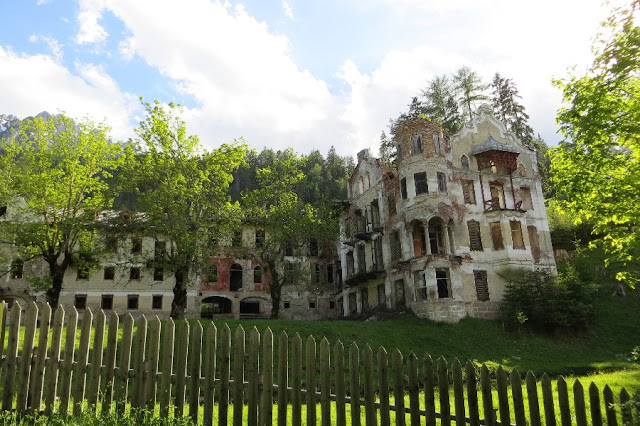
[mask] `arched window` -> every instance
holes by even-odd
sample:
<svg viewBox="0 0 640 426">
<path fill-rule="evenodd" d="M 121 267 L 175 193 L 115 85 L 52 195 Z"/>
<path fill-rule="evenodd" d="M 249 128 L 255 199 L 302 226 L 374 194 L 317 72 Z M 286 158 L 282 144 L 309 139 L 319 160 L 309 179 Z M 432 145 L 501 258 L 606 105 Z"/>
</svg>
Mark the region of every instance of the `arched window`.
<svg viewBox="0 0 640 426">
<path fill-rule="evenodd" d="M 239 291 L 242 287 L 242 279 L 243 281 L 242 272 L 242 266 L 238 264 L 233 264 L 230 269 L 230 291 Z"/>
<path fill-rule="evenodd" d="M 523 164 L 519 164 L 518 169 L 518 173 L 520 177 L 525 177 L 526 175 L 526 170 L 524 165 Z"/>
<path fill-rule="evenodd" d="M 365 178 L 361 177 L 359 183 L 359 189 L 360 194 L 364 193 L 365 188 L 364 184 L 365 185 L 364 179 Z"/>
<path fill-rule="evenodd" d="M 207 272 L 207 276 L 206 278 L 207 282 L 217 282 L 218 280 L 218 269 L 216 265 L 210 265 Z"/>
<path fill-rule="evenodd" d="M 254 284 L 258 284 L 262 283 L 262 270 L 260 266 L 256 266 L 253 271 L 254 275 L 253 281 L 254 279 Z"/>
<path fill-rule="evenodd" d="M 444 223 L 442 219 L 435 217 L 429 221 L 428 226 L 428 231 L 430 248 L 432 254 L 445 254 L 445 242 Z"/>
<path fill-rule="evenodd" d="M 463 169 L 469 169 L 469 159 L 466 155 L 462 155 L 461 160 L 461 165 Z"/>
</svg>

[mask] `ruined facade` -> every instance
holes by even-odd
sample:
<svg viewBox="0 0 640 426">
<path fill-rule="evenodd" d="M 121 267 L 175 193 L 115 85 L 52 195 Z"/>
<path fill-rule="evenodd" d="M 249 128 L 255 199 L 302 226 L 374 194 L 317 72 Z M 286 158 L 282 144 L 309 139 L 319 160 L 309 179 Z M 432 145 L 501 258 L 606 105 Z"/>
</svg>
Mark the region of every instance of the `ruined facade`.
<svg viewBox="0 0 640 426">
<path fill-rule="evenodd" d="M 452 136 L 444 135 L 441 126 L 423 119 L 414 119 L 398 125 L 395 136 L 397 147 L 397 169 L 388 168 L 365 150 L 358 155 L 358 164 L 350 180 L 349 195 L 341 220 L 340 260 L 342 267 L 342 279 L 337 302 L 341 315 L 348 316 L 365 312 L 376 307 L 409 307 L 419 316 L 440 321 L 456 321 L 466 316 L 489 318 L 496 317 L 506 284 L 502 274 L 511 268 L 556 272 L 535 151 L 522 143 L 493 116 L 490 108 L 484 106 L 460 132 Z"/>
</svg>

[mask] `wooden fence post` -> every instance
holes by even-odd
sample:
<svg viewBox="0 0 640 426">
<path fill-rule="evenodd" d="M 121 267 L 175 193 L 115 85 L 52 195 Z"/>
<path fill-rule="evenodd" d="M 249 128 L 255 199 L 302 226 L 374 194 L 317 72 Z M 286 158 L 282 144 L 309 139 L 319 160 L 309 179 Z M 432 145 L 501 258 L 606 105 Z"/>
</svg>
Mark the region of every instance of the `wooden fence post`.
<svg viewBox="0 0 640 426">
<path fill-rule="evenodd" d="M 204 401 L 203 420 L 204 425 L 213 425 L 214 409 L 214 399 L 217 347 L 217 329 L 214 323 L 212 321 L 207 327 L 205 340 L 206 344 L 206 355 L 204 369 L 205 382 L 203 392 Z"/>
<path fill-rule="evenodd" d="M 352 426 L 360 426 L 361 422 L 360 397 L 360 384 L 359 349 L 356 343 L 354 342 L 350 345 L 349 354 L 350 387 L 351 409 L 351 416 Z"/>
<path fill-rule="evenodd" d="M 561 376 L 557 381 L 558 402 L 561 420 L 562 426 L 571 426 L 572 419 L 571 414 L 569 402 L 568 392 L 567 385 L 565 379 Z"/>
<path fill-rule="evenodd" d="M 537 385 L 535 375 L 531 371 L 527 371 L 526 380 L 527 395 L 529 403 L 530 422 L 532 426 L 541 426 L 540 410 L 537 389 Z"/>
<path fill-rule="evenodd" d="M 106 317 L 104 312 L 101 308 L 97 314 L 95 320 L 95 325 L 92 354 L 91 367 L 89 373 L 89 385 L 87 393 L 87 402 L 92 411 L 94 413 L 97 405 L 100 388 L 101 377 L 103 358 L 105 331 Z"/>
<path fill-rule="evenodd" d="M 302 340 L 298 333 L 296 333 L 293 338 L 292 344 L 291 365 L 291 377 L 292 391 L 291 395 L 292 415 L 292 426 L 301 426 L 301 399 L 302 387 L 301 383 L 302 375 Z"/>
<path fill-rule="evenodd" d="M 45 404 L 45 415 L 49 416 L 53 414 L 57 392 L 57 388 L 60 356 L 61 350 L 61 337 L 65 314 L 64 308 L 60 304 L 56 309 L 54 319 L 51 341 L 51 354 L 47 364 L 45 375 L 46 377 L 44 390 Z"/>
<path fill-rule="evenodd" d="M 394 403 L 396 422 L 396 426 L 405 426 L 405 415 L 404 392 L 403 358 L 401 353 L 397 348 L 393 353 L 393 382 Z"/>
<path fill-rule="evenodd" d="M 138 319 L 132 352 L 133 363 L 132 366 L 132 372 L 133 376 L 130 381 L 131 387 L 131 406 L 137 408 L 143 408 L 144 406 L 145 393 L 144 384 L 145 362 L 147 327 L 147 321 L 144 315 Z"/>
<path fill-rule="evenodd" d="M 426 417 L 426 426 L 436 426 L 435 392 L 436 380 L 432 358 L 429 354 L 425 354 L 424 369 L 424 397 Z"/>
<path fill-rule="evenodd" d="M 511 425 L 510 412 L 508 392 L 508 383 L 507 374 L 503 368 L 499 367 L 496 373 L 496 384 L 498 396 L 499 415 L 501 424 L 506 425 Z"/>
<path fill-rule="evenodd" d="M 233 395 L 232 399 L 233 409 L 233 426 L 241 426 L 243 423 L 243 403 L 244 371 L 245 345 L 245 332 L 242 326 L 238 326 L 235 333 L 234 340 L 233 380 Z"/>
<path fill-rule="evenodd" d="M 145 373 L 143 377 L 144 398 L 141 406 L 146 406 L 147 411 L 155 409 L 155 406 L 157 394 L 157 380 L 159 359 L 160 343 L 160 337 L 162 329 L 162 325 L 157 315 L 150 321 L 149 328 L 149 335 L 148 340 L 149 342 L 148 355 L 145 360 L 144 364 L 145 368 L 144 369 Z"/>
<path fill-rule="evenodd" d="M 29 390 L 30 396 L 29 407 L 30 411 L 39 411 L 42 404 L 44 376 L 47 357 L 47 353 L 49 338 L 49 334 L 51 319 L 51 307 L 45 303 L 40 313 L 40 331 L 35 365 L 30 380 L 30 386 Z"/>
<path fill-rule="evenodd" d="M 469 411 L 469 422 L 471 426 L 480 426 L 479 415 L 479 406 L 477 394 L 476 373 L 475 367 L 471 361 L 468 361 L 466 365 L 466 381 L 467 395 Z"/>
<path fill-rule="evenodd" d="M 169 407 L 171 403 L 171 388 L 173 369 L 173 355 L 175 344 L 175 325 L 173 319 L 169 318 L 165 323 L 163 338 L 162 361 L 162 372 L 159 390 L 160 414 L 160 418 L 167 418 L 169 414 Z M 187 346 L 178 349 L 185 350 Z"/>
<path fill-rule="evenodd" d="M 330 373 L 330 346 L 328 341 L 325 336 L 320 343 L 320 377 L 321 399 L 321 421 L 323 426 L 331 426 L 331 396 Z"/>
<path fill-rule="evenodd" d="M 64 357 L 62 365 L 62 372 L 60 394 L 60 405 L 59 412 L 66 416 L 69 414 L 69 407 L 73 366 L 75 349 L 75 340 L 77 329 L 78 313 L 75 307 L 72 307 L 67 323 L 67 331 L 65 339 L 65 346 Z"/>
<path fill-rule="evenodd" d="M 8 340 L 8 345 L 5 363 L 6 362 L 2 401 L 2 407 L 3 411 L 9 411 L 12 409 L 14 393 L 15 379 L 17 366 L 18 348 L 18 342 L 20 331 L 21 307 L 19 303 L 15 302 L 10 313 L 10 326 Z"/>
<path fill-rule="evenodd" d="M 80 340 L 80 344 L 77 356 L 77 360 L 73 376 L 73 416 L 81 416 L 84 402 L 86 386 L 86 377 L 88 361 L 90 340 L 93 320 L 93 314 L 90 309 L 86 309 L 82 321 Z"/>
<path fill-rule="evenodd" d="M 462 374 L 462 366 L 459 360 L 456 357 L 452 366 L 453 386 L 455 408 L 456 424 L 458 426 L 465 426 L 466 423 L 464 392 L 464 384 Z"/>
<path fill-rule="evenodd" d="M 288 370 L 289 366 L 288 357 L 288 334 L 283 330 L 280 335 L 279 339 L 278 348 L 279 359 L 278 372 L 277 414 L 278 416 L 278 426 L 286 426 L 287 416 L 287 406 L 288 384 Z"/>
<path fill-rule="evenodd" d="M 595 426 L 601 426 L 603 423 L 602 414 L 601 410 L 600 403 L 599 391 L 595 383 L 591 382 L 589 389 L 590 408 L 592 425 Z"/>
<path fill-rule="evenodd" d="M 545 373 L 542 377 L 541 383 L 543 398 L 543 403 L 545 415 L 545 422 L 547 426 L 556 426 L 555 412 L 554 405 L 554 399 L 552 389 L 551 381 L 548 375 Z"/>
<path fill-rule="evenodd" d="M 496 419 L 493 404 L 491 384 L 491 380 L 489 371 L 485 364 L 483 364 L 480 371 L 481 390 L 483 403 L 485 425 L 490 426 L 495 425 Z"/>
<path fill-rule="evenodd" d="M 306 343 L 306 354 L 305 358 L 306 380 L 306 403 L 307 425 L 315 425 L 316 423 L 317 412 L 316 407 L 316 342 L 313 336 L 308 336 Z"/>
<path fill-rule="evenodd" d="M 418 381 L 418 369 L 417 358 L 414 353 L 410 353 L 407 360 L 408 378 L 409 404 L 411 426 L 420 426 L 419 388 Z"/>
<path fill-rule="evenodd" d="M 123 322 L 123 327 L 121 345 L 119 355 L 118 364 L 119 368 L 116 375 L 115 380 L 114 387 L 116 390 L 117 399 L 116 400 L 116 412 L 120 415 L 124 414 L 130 389 L 129 382 L 132 350 L 133 336 L 133 329 L 134 321 L 131 314 L 127 314 Z"/>
<path fill-rule="evenodd" d="M 220 390 L 218 400 L 219 402 L 218 425 L 228 425 L 228 419 L 229 396 L 230 388 L 230 372 L 231 350 L 231 331 L 227 324 L 225 324 L 221 332 L 220 343 L 221 348 L 220 361 Z"/>
<path fill-rule="evenodd" d="M 345 380 L 344 357 L 344 347 L 342 342 L 339 339 L 334 346 L 334 357 L 335 381 L 336 403 L 336 425 L 341 426 L 346 425 L 346 395 Z"/>
<path fill-rule="evenodd" d="M 255 326 L 249 331 L 249 345 L 247 371 L 248 393 L 247 391 L 248 409 L 247 419 L 248 425 L 258 425 L 259 391 L 259 362 L 260 340 L 260 334 Z"/>
<path fill-rule="evenodd" d="M 365 403 L 366 426 L 377 426 L 377 414 L 375 404 L 376 398 L 374 384 L 373 352 L 370 346 L 368 344 L 363 351 L 364 377 Z"/>
<path fill-rule="evenodd" d="M 577 380 L 576 380 L 573 387 L 574 401 L 575 412 L 576 422 L 577 426 L 587 426 L 586 408 L 585 407 L 584 390 L 582 384 Z"/>
<path fill-rule="evenodd" d="M 190 326 L 188 321 L 186 319 L 182 319 L 178 324 L 177 337 L 177 348 L 182 348 L 176 354 L 176 363 L 175 372 L 176 376 L 175 389 L 175 398 L 174 417 L 179 418 L 183 417 L 186 398 L 186 387 L 188 367 L 187 364 L 189 353 Z"/>
<path fill-rule="evenodd" d="M 512 395 L 514 411 L 515 422 L 517 426 L 526 426 L 526 421 L 523 395 L 520 374 L 517 369 L 513 369 L 510 375 L 510 379 L 512 391 Z"/>
<path fill-rule="evenodd" d="M 620 401 L 621 407 L 622 421 L 623 425 L 631 425 L 633 422 L 632 410 L 630 404 L 629 406 L 630 396 L 628 392 L 627 392 L 625 388 L 622 388 L 620 394 Z"/>
<path fill-rule="evenodd" d="M 380 347 L 378 351 L 378 364 L 379 386 L 380 412 L 380 422 L 381 426 L 390 426 L 390 413 L 389 390 L 388 365 L 388 360 L 387 353 L 384 347 Z"/>
<path fill-rule="evenodd" d="M 20 357 L 17 381 L 17 389 L 16 412 L 21 413 L 26 411 L 29 386 L 31 372 L 31 368 L 38 314 L 38 307 L 33 301 L 27 308 L 24 323 L 24 327 L 25 331 L 22 344 L 22 352 Z M 13 381 L 4 383 L 6 387 L 8 385 L 13 386 Z"/>
<path fill-rule="evenodd" d="M 118 343 L 119 316 L 114 312 L 110 316 L 107 337 L 107 347 L 105 361 L 104 388 L 104 396 L 101 409 L 102 413 L 109 413 L 113 402 L 114 384 L 116 362 L 116 358 Z"/>
<path fill-rule="evenodd" d="M 451 424 L 451 414 L 449 394 L 448 366 L 444 357 L 440 357 L 437 362 L 438 378 L 438 384 L 440 396 L 439 395 L 440 403 L 441 425 L 448 426 Z"/>
<path fill-rule="evenodd" d="M 616 412 L 614 404 L 615 403 L 614 399 L 614 395 L 609 385 L 605 385 L 603 393 L 607 422 L 607 426 L 617 426 L 618 423 L 617 420 Z"/>
<path fill-rule="evenodd" d="M 202 355 L 202 344 L 203 328 L 200 322 L 198 320 L 193 327 L 191 335 L 191 365 L 188 367 L 191 373 L 190 384 L 190 393 L 188 398 L 189 404 L 189 415 L 193 422 L 197 424 L 199 416 L 200 390 Z"/>
<path fill-rule="evenodd" d="M 268 426 L 273 425 L 274 384 L 273 345 L 273 333 L 268 326 L 264 333 L 263 342 L 263 391 L 262 395 L 260 417 L 261 421 L 261 425 Z"/>
</svg>

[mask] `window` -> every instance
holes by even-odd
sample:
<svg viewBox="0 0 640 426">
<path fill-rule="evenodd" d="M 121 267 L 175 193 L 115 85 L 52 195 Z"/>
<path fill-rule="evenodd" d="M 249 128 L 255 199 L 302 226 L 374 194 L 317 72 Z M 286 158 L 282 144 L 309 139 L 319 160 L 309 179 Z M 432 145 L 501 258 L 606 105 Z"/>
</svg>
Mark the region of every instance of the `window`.
<svg viewBox="0 0 640 426">
<path fill-rule="evenodd" d="M 113 253 L 113 252 L 117 252 L 118 248 L 118 244 L 119 242 L 117 237 L 108 237 L 105 244 L 106 246 L 107 251 Z"/>
<path fill-rule="evenodd" d="M 382 253 L 382 242 L 381 237 L 373 239 L 373 251 L 372 255 L 373 265 L 373 269 L 376 271 L 381 271 L 384 269 Z"/>
<path fill-rule="evenodd" d="M 135 237 L 137 238 L 132 238 L 131 243 L 131 253 L 134 254 L 138 254 L 142 253 L 142 238 Z"/>
<path fill-rule="evenodd" d="M 321 265 L 317 264 L 315 264 L 314 281 L 314 283 L 318 284 L 322 282 L 323 282 L 322 277 L 322 270 Z"/>
<path fill-rule="evenodd" d="M 362 274 L 366 272 L 366 263 L 365 246 L 363 245 L 358 245 L 357 249 L 357 253 L 358 273 Z"/>
<path fill-rule="evenodd" d="M 286 266 L 285 271 L 285 276 L 284 278 L 286 283 L 290 284 L 294 282 L 295 269 L 295 265 L 291 262 L 286 262 L 285 265 Z"/>
<path fill-rule="evenodd" d="M 428 193 L 428 188 L 426 172 L 422 172 L 414 174 L 415 189 L 416 195 L 424 194 Z"/>
<path fill-rule="evenodd" d="M 335 309 L 335 301 L 329 301 L 329 309 Z"/>
<path fill-rule="evenodd" d="M 163 296 L 161 295 L 153 295 L 152 298 L 152 309 L 155 310 L 161 310 L 163 307 Z"/>
<path fill-rule="evenodd" d="M 319 251 L 318 248 L 318 240 L 315 238 L 310 238 L 309 241 L 309 255 L 312 256 L 318 256 Z"/>
<path fill-rule="evenodd" d="M 520 221 L 510 221 L 510 225 L 513 245 L 513 249 L 523 249 L 525 248 L 524 244 L 522 230 Z"/>
<path fill-rule="evenodd" d="M 397 144 L 396 149 L 396 157 L 398 161 L 402 160 L 402 148 L 401 144 Z"/>
<path fill-rule="evenodd" d="M 232 241 L 232 247 L 233 247 L 237 248 L 242 247 L 242 232 L 241 230 L 237 230 L 233 232 Z"/>
<path fill-rule="evenodd" d="M 535 226 L 528 226 L 527 228 L 529 237 L 531 252 L 535 263 L 538 263 L 540 261 L 541 253 L 538 234 Z"/>
<path fill-rule="evenodd" d="M 87 265 L 78 265 L 77 272 L 77 280 L 88 280 L 90 275 L 89 268 Z"/>
<path fill-rule="evenodd" d="M 407 187 L 406 178 L 404 178 L 400 180 L 401 186 L 401 193 L 402 199 L 406 200 L 408 198 L 407 193 Z"/>
<path fill-rule="evenodd" d="M 445 268 L 436 269 L 436 282 L 437 288 L 438 298 L 447 298 L 451 297 L 450 283 L 449 276 L 449 270 Z"/>
<path fill-rule="evenodd" d="M 422 296 L 423 299 L 427 299 L 427 293 L 426 288 L 425 275 L 424 271 L 414 271 L 414 286 L 416 290 L 418 290 L 419 295 Z"/>
<path fill-rule="evenodd" d="M 114 280 L 115 274 L 115 267 L 111 266 L 108 266 L 104 268 L 103 277 L 104 280 Z"/>
<path fill-rule="evenodd" d="M 360 177 L 359 182 L 359 192 L 360 194 L 364 193 L 365 189 L 364 178 L 362 177 Z"/>
<path fill-rule="evenodd" d="M 428 231 L 431 254 L 445 254 L 445 241 L 444 224 L 441 218 L 432 218 L 428 224 Z"/>
<path fill-rule="evenodd" d="M 314 300 L 309 300 L 309 309 L 316 309 L 316 301 Z"/>
<path fill-rule="evenodd" d="M 128 295 L 127 298 L 127 309 L 130 310 L 138 310 L 139 302 L 139 295 Z"/>
<path fill-rule="evenodd" d="M 154 248 L 154 259 L 157 261 L 162 261 L 165 259 L 166 253 L 166 242 L 164 241 L 155 241 Z"/>
<path fill-rule="evenodd" d="M 102 295 L 101 300 L 101 309 L 106 310 L 112 310 L 113 308 L 113 295 Z"/>
<path fill-rule="evenodd" d="M 399 234 L 399 231 L 396 230 L 392 232 L 390 237 L 391 259 L 396 261 L 402 257 L 402 247 Z"/>
<path fill-rule="evenodd" d="M 483 251 L 483 248 L 481 236 L 480 225 L 477 221 L 472 220 L 467 223 L 468 225 L 470 248 L 473 251 Z"/>
<path fill-rule="evenodd" d="M 523 164 L 519 164 L 518 169 L 518 175 L 521 177 L 525 177 L 526 175 L 526 170 L 524 165 Z"/>
<path fill-rule="evenodd" d="M 86 294 L 80 295 L 82 294 L 76 294 L 74 298 L 74 305 L 77 310 L 85 310 L 87 306 L 87 296 Z"/>
<path fill-rule="evenodd" d="M 218 269 L 216 265 L 210 265 L 207 271 L 207 282 L 218 282 Z"/>
<path fill-rule="evenodd" d="M 461 167 L 464 169 L 468 170 L 469 168 L 469 159 L 466 155 L 462 155 L 461 158 Z"/>
<path fill-rule="evenodd" d="M 411 137 L 411 141 L 412 153 L 413 155 L 418 154 L 423 152 L 422 142 L 421 135 L 415 135 Z"/>
<path fill-rule="evenodd" d="M 441 140 L 439 134 L 435 133 L 433 135 L 435 154 L 440 154 L 441 152 L 441 143 L 440 145 Z"/>
<path fill-rule="evenodd" d="M 500 250 L 504 249 L 504 245 L 503 240 L 501 226 L 500 222 L 491 222 L 490 225 L 492 241 L 494 250 Z"/>
<path fill-rule="evenodd" d="M 333 271 L 333 265 L 327 265 L 326 269 L 326 273 L 327 283 L 332 283 L 334 282 Z"/>
<path fill-rule="evenodd" d="M 447 181 L 446 174 L 442 172 L 438 172 L 437 174 L 438 188 L 438 192 L 441 193 L 446 194 L 447 192 Z"/>
<path fill-rule="evenodd" d="M 258 249 L 259 248 L 263 247 L 265 238 L 265 234 L 264 230 L 259 230 L 261 229 L 255 231 L 255 245 Z"/>
<path fill-rule="evenodd" d="M 286 240 L 284 243 L 284 252 L 285 256 L 292 256 L 293 254 L 293 245 L 291 241 L 290 240 Z"/>
<path fill-rule="evenodd" d="M 370 213 L 371 211 L 371 221 L 373 228 L 380 228 L 380 211 L 379 207 L 378 202 L 379 201 L 375 200 L 371 203 Z"/>
<path fill-rule="evenodd" d="M 379 284 L 377 287 L 378 306 L 381 307 L 385 307 L 386 305 L 386 301 L 385 288 L 384 284 Z"/>
<path fill-rule="evenodd" d="M 352 251 L 351 251 L 346 254 L 347 271 L 347 277 L 350 277 L 354 275 L 355 269 L 354 255 Z"/>
<path fill-rule="evenodd" d="M 164 279 L 164 269 L 160 267 L 155 267 L 153 277 L 154 281 L 163 281 Z"/>
<path fill-rule="evenodd" d="M 253 269 L 254 276 L 253 280 L 254 284 L 261 284 L 262 282 L 262 271 L 261 267 L 258 266 Z"/>
<path fill-rule="evenodd" d="M 465 204 L 476 204 L 475 190 L 474 183 L 472 180 L 464 180 L 460 183 L 462 183 L 463 196 Z"/>
<path fill-rule="evenodd" d="M 533 210 L 533 205 L 532 201 L 530 188 L 526 187 L 522 187 L 520 188 L 520 192 L 521 202 L 522 200 L 521 208 L 524 210 Z"/>
<path fill-rule="evenodd" d="M 23 260 L 19 259 L 16 259 L 12 261 L 10 269 L 11 277 L 13 279 L 19 279 L 23 278 L 23 274 L 24 264 Z"/>
<path fill-rule="evenodd" d="M 130 275 L 129 279 L 132 281 L 136 280 L 140 280 L 140 268 L 138 267 L 133 267 L 131 268 L 130 269 Z"/>
<path fill-rule="evenodd" d="M 487 276 L 487 271 L 481 270 L 474 270 L 473 272 L 476 290 L 477 296 L 478 301 L 489 301 L 489 294 Z"/>
<path fill-rule="evenodd" d="M 291 305 L 291 302 L 289 301 L 284 301 L 283 303 L 284 309 L 290 309 Z"/>
<path fill-rule="evenodd" d="M 396 213 L 396 203 L 395 196 L 393 195 L 389 195 L 388 198 L 388 202 L 389 216 L 395 215 Z"/>
<path fill-rule="evenodd" d="M 368 294 L 368 288 L 364 288 L 360 290 L 361 300 L 361 312 L 367 311 L 369 309 Z"/>
<path fill-rule="evenodd" d="M 498 182 L 490 182 L 491 203 L 490 210 L 504 209 L 505 207 L 504 187 L 503 187 L 502 183 Z"/>
</svg>

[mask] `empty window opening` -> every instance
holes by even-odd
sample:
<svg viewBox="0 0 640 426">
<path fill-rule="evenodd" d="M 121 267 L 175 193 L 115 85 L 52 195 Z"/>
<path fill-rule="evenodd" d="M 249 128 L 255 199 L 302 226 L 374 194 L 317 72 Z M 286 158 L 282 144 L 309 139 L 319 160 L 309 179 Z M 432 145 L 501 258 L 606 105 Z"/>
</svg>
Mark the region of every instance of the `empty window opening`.
<svg viewBox="0 0 640 426">
<path fill-rule="evenodd" d="M 351 277 L 355 272 L 355 268 L 354 255 L 352 251 L 351 251 L 346 254 L 347 271 L 347 277 Z"/>
<path fill-rule="evenodd" d="M 154 248 L 154 260 L 157 262 L 163 262 L 166 256 L 166 242 L 164 241 L 155 241 Z"/>
<path fill-rule="evenodd" d="M 163 307 L 163 296 L 161 295 L 153 295 L 152 298 L 152 309 L 155 310 L 161 310 Z"/>
<path fill-rule="evenodd" d="M 164 268 L 159 267 L 155 267 L 154 269 L 153 276 L 154 281 L 163 281 L 164 279 Z"/>
<path fill-rule="evenodd" d="M 443 221 L 439 218 L 433 218 L 429 221 L 428 228 L 429 238 L 431 253 L 434 254 L 445 254 L 445 244 L 444 225 Z"/>
<path fill-rule="evenodd" d="M 491 200 L 490 201 L 490 209 L 493 210 L 501 209 L 505 209 L 505 205 L 504 188 L 502 183 L 492 182 L 490 185 Z"/>
<path fill-rule="evenodd" d="M 405 200 L 408 198 L 407 191 L 407 185 L 406 178 L 404 178 L 400 180 L 401 186 L 401 195 L 403 200 Z"/>
<path fill-rule="evenodd" d="M 211 318 L 215 315 L 226 314 L 231 314 L 232 310 L 232 304 L 231 300 L 225 297 L 215 296 L 211 296 L 203 299 L 200 306 L 201 310 L 201 318 Z"/>
<path fill-rule="evenodd" d="M 437 172 L 438 192 L 444 194 L 448 193 L 447 192 L 447 181 L 446 174 L 442 172 Z"/>
<path fill-rule="evenodd" d="M 243 279 L 242 274 L 242 266 L 238 264 L 233 264 L 230 269 L 230 291 L 239 291 L 243 287 L 242 282 Z"/>
<path fill-rule="evenodd" d="M 499 222 L 491 222 L 490 225 L 491 233 L 493 248 L 495 250 L 500 250 L 504 249 L 504 246 L 502 234 L 501 223 Z"/>
<path fill-rule="evenodd" d="M 524 210 L 533 210 L 533 204 L 531 195 L 531 191 L 529 187 L 521 187 L 520 189 L 521 207 Z"/>
<path fill-rule="evenodd" d="M 433 134 L 434 148 L 436 154 L 440 154 L 441 152 L 441 139 L 439 134 L 435 133 Z"/>
<path fill-rule="evenodd" d="M 361 312 L 367 311 L 369 308 L 368 293 L 368 289 L 366 288 L 362 288 L 360 294 L 361 292 Z"/>
<path fill-rule="evenodd" d="M 513 249 L 523 249 L 525 248 L 523 239 L 523 235 L 520 221 L 510 221 L 510 225 L 513 245 Z"/>
<path fill-rule="evenodd" d="M 389 215 L 392 216 L 396 214 L 396 200 L 394 195 L 389 195 L 388 198 L 388 203 Z"/>
<path fill-rule="evenodd" d="M 404 281 L 402 280 L 396 280 L 394 284 L 395 288 L 395 292 L 396 306 L 404 306 L 406 302 L 405 300 Z"/>
<path fill-rule="evenodd" d="M 487 278 L 487 271 L 483 270 L 475 270 L 473 271 L 475 286 L 476 287 L 477 299 L 480 301 L 486 301 L 490 300 L 489 295 L 488 283 Z"/>
<path fill-rule="evenodd" d="M 130 310 L 138 310 L 139 306 L 139 296 L 137 295 L 128 295 L 127 298 L 127 309 Z"/>
<path fill-rule="evenodd" d="M 74 307 L 78 310 L 85 310 L 87 306 L 87 295 L 85 294 L 81 295 L 77 294 L 74 298 Z"/>
<path fill-rule="evenodd" d="M 77 280 L 88 280 L 90 275 L 89 268 L 87 265 L 79 265 L 77 269 Z"/>
<path fill-rule="evenodd" d="M 427 177 L 426 172 L 422 172 L 414 174 L 414 178 L 415 188 L 416 195 L 427 194 L 428 192 L 428 188 Z"/>
<path fill-rule="evenodd" d="M 528 226 L 527 228 L 528 232 L 531 250 L 532 255 L 535 263 L 539 263 L 541 256 L 541 252 L 537 230 L 535 226 Z"/>
<path fill-rule="evenodd" d="M 244 300 L 240 302 L 240 314 L 251 314 L 255 315 L 260 314 L 260 302 L 252 300 Z"/>
<path fill-rule="evenodd" d="M 423 152 L 422 139 L 420 134 L 411 136 L 411 141 L 412 153 L 413 155 L 422 153 Z"/>
<path fill-rule="evenodd" d="M 117 237 L 107 237 L 105 243 L 106 248 L 107 252 L 117 252 L 118 248 L 118 244 L 119 242 Z"/>
<path fill-rule="evenodd" d="M 461 158 L 461 164 L 462 168 L 468 170 L 469 168 L 469 159 L 466 155 L 462 155 Z"/>
<path fill-rule="evenodd" d="M 326 270 L 326 275 L 327 283 L 333 283 L 334 281 L 334 272 L 333 265 L 327 265 Z"/>
<path fill-rule="evenodd" d="M 373 269 L 376 271 L 381 271 L 384 269 L 383 260 L 382 245 L 382 241 L 380 237 L 373 239 L 373 254 L 372 252 Z"/>
<path fill-rule="evenodd" d="M 283 304 L 284 309 L 290 309 L 291 307 L 291 302 L 289 301 L 284 301 Z"/>
<path fill-rule="evenodd" d="M 254 275 L 254 280 L 253 278 L 254 284 L 261 284 L 262 282 L 262 268 L 258 266 L 256 267 L 255 267 L 253 271 Z"/>
<path fill-rule="evenodd" d="M 23 278 L 24 265 L 24 261 L 20 259 L 14 259 L 11 264 L 10 271 L 12 280 L 13 279 L 19 279 Z"/>
<path fill-rule="evenodd" d="M 310 310 L 311 309 L 316 309 L 316 303 L 318 303 L 314 300 L 309 300 L 308 305 Z"/>
<path fill-rule="evenodd" d="M 255 233 L 255 246 L 258 248 L 262 248 L 264 244 L 265 238 L 265 234 L 264 230 L 257 229 Z"/>
<path fill-rule="evenodd" d="M 412 232 L 413 236 L 414 253 L 416 257 L 423 256 L 427 254 L 426 249 L 426 237 L 424 225 L 418 221 L 414 221 Z"/>
<path fill-rule="evenodd" d="M 419 299 L 425 300 L 428 298 L 428 294 L 426 286 L 425 275 L 424 271 L 414 271 L 414 286 L 417 291 L 417 295 Z"/>
<path fill-rule="evenodd" d="M 111 266 L 109 266 L 104 268 L 103 277 L 104 280 L 112 281 L 115 277 L 115 267 Z"/>
<path fill-rule="evenodd" d="M 309 241 L 309 255 L 312 256 L 318 256 L 319 252 L 318 244 L 318 240 L 315 238 L 310 238 Z"/>
<path fill-rule="evenodd" d="M 112 310 L 113 308 L 113 295 L 102 295 L 101 300 L 101 309 L 106 310 Z"/>
<path fill-rule="evenodd" d="M 335 301 L 329 301 L 329 309 L 335 309 Z"/>
<path fill-rule="evenodd" d="M 206 280 L 208 282 L 210 282 L 214 283 L 218 282 L 218 269 L 216 265 L 210 265 L 207 271 Z"/>
<path fill-rule="evenodd" d="M 361 274 L 366 272 L 366 261 L 365 246 L 363 245 L 359 245 L 357 249 L 358 273 Z"/>
<path fill-rule="evenodd" d="M 136 237 L 137 238 L 132 238 L 131 243 L 131 253 L 134 254 L 138 254 L 142 253 L 142 238 Z"/>
<path fill-rule="evenodd" d="M 242 247 L 242 232 L 241 230 L 237 230 L 233 232 L 232 241 L 232 247 L 237 248 Z"/>
<path fill-rule="evenodd" d="M 386 299 L 385 288 L 384 284 L 378 284 L 377 289 L 378 307 L 380 307 L 384 308 L 386 305 Z"/>
<path fill-rule="evenodd" d="M 137 267 L 134 267 L 130 268 L 130 275 L 129 279 L 132 281 L 136 280 L 140 280 L 141 272 L 141 268 Z"/>
<path fill-rule="evenodd" d="M 438 298 L 447 298 L 451 297 L 451 292 L 449 274 L 449 270 L 445 268 L 436 269 L 436 282 L 437 288 Z"/>
</svg>

